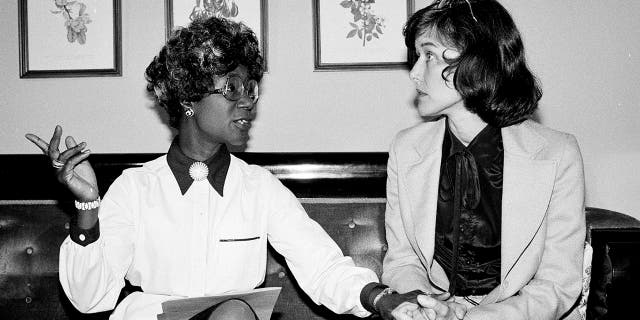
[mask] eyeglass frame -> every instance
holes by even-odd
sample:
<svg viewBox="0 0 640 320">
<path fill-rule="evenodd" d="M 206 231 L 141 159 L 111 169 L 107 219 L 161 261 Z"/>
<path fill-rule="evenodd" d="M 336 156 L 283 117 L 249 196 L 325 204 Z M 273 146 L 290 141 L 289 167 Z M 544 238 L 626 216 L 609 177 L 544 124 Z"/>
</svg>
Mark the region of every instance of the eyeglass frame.
<svg viewBox="0 0 640 320">
<path fill-rule="evenodd" d="M 215 88 L 207 93 L 214 94 L 219 94 L 223 95 L 223 97 L 229 101 L 237 101 L 241 99 L 243 95 L 247 95 L 254 104 L 257 103 L 260 96 L 259 91 L 259 86 L 258 81 L 254 80 L 255 79 L 250 79 L 246 81 L 247 86 L 245 86 L 245 81 L 242 81 L 241 77 L 234 75 L 226 76 L 225 84 L 223 88 Z M 238 98 L 234 99 L 229 96 L 230 89 L 229 88 L 229 82 L 231 78 L 237 78 L 241 80 L 240 94 Z M 256 94 L 254 98 L 250 97 L 247 88 L 250 83 L 255 83 Z"/>
</svg>

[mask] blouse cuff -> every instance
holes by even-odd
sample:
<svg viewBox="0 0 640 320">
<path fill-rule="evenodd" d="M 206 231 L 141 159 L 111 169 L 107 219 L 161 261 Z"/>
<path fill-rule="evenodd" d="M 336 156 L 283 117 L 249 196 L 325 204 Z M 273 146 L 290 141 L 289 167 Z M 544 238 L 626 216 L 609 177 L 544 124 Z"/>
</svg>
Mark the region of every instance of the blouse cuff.
<svg viewBox="0 0 640 320">
<path fill-rule="evenodd" d="M 388 287 L 388 286 L 376 282 L 372 282 L 364 286 L 360 294 L 360 301 L 363 307 L 368 311 L 374 314 L 378 313 L 374 305 L 374 300 L 376 296 Z"/>
<path fill-rule="evenodd" d="M 98 240 L 100 235 L 99 224 L 99 219 L 94 226 L 89 229 L 83 229 L 78 226 L 74 217 L 70 224 L 70 237 L 72 241 L 84 247 Z"/>
</svg>

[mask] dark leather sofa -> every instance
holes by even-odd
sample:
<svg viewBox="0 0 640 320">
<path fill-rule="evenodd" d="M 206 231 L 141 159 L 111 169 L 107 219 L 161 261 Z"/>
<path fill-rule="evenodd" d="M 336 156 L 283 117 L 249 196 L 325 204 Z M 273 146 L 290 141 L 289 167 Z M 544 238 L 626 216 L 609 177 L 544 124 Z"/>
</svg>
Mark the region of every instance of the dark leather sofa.
<svg viewBox="0 0 640 320">
<path fill-rule="evenodd" d="M 0 155 L 0 179 L 4 185 L 0 198 L 0 319 L 107 319 L 108 313 L 84 315 L 75 310 L 63 293 L 58 282 L 58 247 L 67 234 L 69 217 L 74 211 L 71 198 L 55 180 L 45 157 L 40 155 Z M 309 215 L 320 223 L 347 255 L 352 256 L 358 265 L 368 267 L 380 274 L 382 261 L 386 248 L 384 237 L 384 210 L 386 153 L 349 153 L 293 154 L 237 153 L 241 158 L 269 169 L 300 198 Z M 587 208 L 588 238 L 594 249 L 591 285 L 587 313 L 589 319 L 618 319 L 632 311 L 632 290 L 640 286 L 640 221 L 623 214 L 596 208 Z M 282 257 L 270 249 L 265 286 L 279 286 L 283 288 L 271 319 L 351 319 L 355 317 L 334 315 L 324 307 L 315 305 L 299 288 L 291 276 Z M 156 154 L 110 154 L 106 155 L 92 155 L 91 160 L 98 175 L 101 193 L 106 191 L 109 185 L 124 169 L 155 158 Z M 122 291 L 122 296 L 137 288 L 128 286 Z"/>
</svg>

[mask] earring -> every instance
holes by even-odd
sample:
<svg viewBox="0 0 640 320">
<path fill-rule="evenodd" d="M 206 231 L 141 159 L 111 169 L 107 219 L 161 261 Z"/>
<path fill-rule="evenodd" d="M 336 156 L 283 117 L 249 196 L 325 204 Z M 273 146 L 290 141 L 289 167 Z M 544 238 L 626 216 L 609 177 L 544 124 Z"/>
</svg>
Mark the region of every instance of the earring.
<svg viewBox="0 0 640 320">
<path fill-rule="evenodd" d="M 185 116 L 189 118 L 193 116 L 194 115 L 194 111 L 192 107 L 189 105 L 185 103 L 180 104 L 182 105 L 184 112 Z"/>
<path fill-rule="evenodd" d="M 194 110 L 190 107 L 185 107 L 185 115 L 190 118 L 191 117 L 194 115 Z"/>
</svg>

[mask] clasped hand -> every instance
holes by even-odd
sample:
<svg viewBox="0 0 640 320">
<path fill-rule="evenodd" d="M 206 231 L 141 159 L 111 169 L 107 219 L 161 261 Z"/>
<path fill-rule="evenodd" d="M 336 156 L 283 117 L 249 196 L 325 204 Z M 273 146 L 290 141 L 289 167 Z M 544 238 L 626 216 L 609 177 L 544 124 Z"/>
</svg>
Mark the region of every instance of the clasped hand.
<svg viewBox="0 0 640 320">
<path fill-rule="evenodd" d="M 415 290 L 404 294 L 396 294 L 386 295 L 382 297 L 376 306 L 382 318 L 386 320 L 396 319 L 397 320 L 456 320 L 463 319 L 467 310 L 466 306 L 453 301 L 448 293 L 433 295 L 425 294 L 419 290 Z"/>
</svg>

